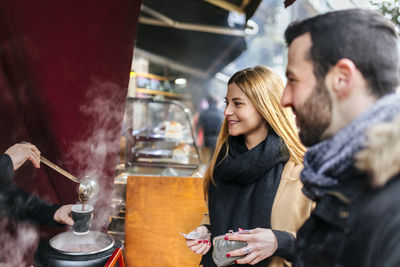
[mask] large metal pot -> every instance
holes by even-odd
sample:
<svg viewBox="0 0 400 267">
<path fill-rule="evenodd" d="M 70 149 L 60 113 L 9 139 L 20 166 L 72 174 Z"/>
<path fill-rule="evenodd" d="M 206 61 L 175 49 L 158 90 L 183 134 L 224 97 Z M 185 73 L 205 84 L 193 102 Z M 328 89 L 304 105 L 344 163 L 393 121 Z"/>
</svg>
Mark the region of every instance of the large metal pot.
<svg viewBox="0 0 400 267">
<path fill-rule="evenodd" d="M 60 244 L 67 244 L 66 247 L 70 247 L 71 241 L 73 236 L 70 235 L 71 232 L 66 232 L 54 237 L 49 240 L 45 240 L 40 243 L 35 253 L 35 267 L 45 267 L 49 266 L 54 267 L 73 267 L 77 266 L 82 267 L 103 267 L 109 258 L 113 253 L 115 249 L 122 247 L 122 243 L 120 241 L 114 242 L 111 237 L 105 234 L 97 232 L 91 232 L 92 234 L 96 234 L 100 236 L 103 244 L 95 243 L 101 247 L 98 250 L 82 252 L 68 251 L 64 251 Z M 75 244 L 79 244 L 80 237 L 75 237 Z M 109 237 L 112 241 L 112 243 L 107 241 Z"/>
</svg>

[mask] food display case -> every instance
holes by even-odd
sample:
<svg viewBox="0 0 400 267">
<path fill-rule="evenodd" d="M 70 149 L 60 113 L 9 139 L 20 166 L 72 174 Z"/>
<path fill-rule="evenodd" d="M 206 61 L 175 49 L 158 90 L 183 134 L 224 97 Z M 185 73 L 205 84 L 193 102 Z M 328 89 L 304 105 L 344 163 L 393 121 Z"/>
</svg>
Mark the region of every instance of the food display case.
<svg viewBox="0 0 400 267">
<path fill-rule="evenodd" d="M 150 98 L 128 98 L 127 101 L 123 135 L 124 141 L 123 168 L 123 172 L 132 175 L 189 176 L 193 176 L 201 166 L 201 162 L 199 150 L 196 144 L 194 131 L 192 114 L 189 108 L 180 102 L 173 100 L 157 100 Z"/>
<path fill-rule="evenodd" d="M 120 163 L 117 168 L 117 172 L 114 182 L 114 191 L 112 199 L 113 216 L 111 216 L 108 232 L 115 239 L 124 242 L 125 238 L 125 221 L 127 188 L 128 178 L 134 181 L 142 179 L 157 187 L 153 182 L 159 179 L 165 181 L 168 185 L 178 179 L 182 185 L 188 183 L 190 188 L 194 180 L 199 185 L 197 189 L 201 191 L 202 178 L 207 166 L 202 163 L 195 139 L 192 114 L 189 108 L 180 102 L 173 100 L 158 100 L 150 98 L 128 98 L 127 101 L 121 143 Z M 202 193 L 197 194 L 199 205 L 202 205 Z"/>
</svg>

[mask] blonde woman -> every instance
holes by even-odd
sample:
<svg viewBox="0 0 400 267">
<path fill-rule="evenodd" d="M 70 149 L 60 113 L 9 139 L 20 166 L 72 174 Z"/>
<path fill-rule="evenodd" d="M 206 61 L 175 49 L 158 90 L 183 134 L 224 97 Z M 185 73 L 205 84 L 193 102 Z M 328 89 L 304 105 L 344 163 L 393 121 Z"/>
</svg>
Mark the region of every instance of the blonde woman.
<svg viewBox="0 0 400 267">
<path fill-rule="evenodd" d="M 226 96 L 225 118 L 219 134 L 214 155 L 205 176 L 204 191 L 210 214 L 196 230 L 203 233 L 210 232 L 211 238 L 204 240 L 186 240 L 187 245 L 193 252 L 203 255 L 202 263 L 204 267 L 216 266 L 212 258 L 212 238 L 233 231 L 249 230 L 241 234 L 227 234 L 225 238 L 231 240 L 242 240 L 248 243 L 247 247 L 229 252 L 225 257 L 246 256 L 237 260 L 236 264 L 242 266 L 288 266 L 293 250 L 296 230 L 300 227 L 309 215 L 311 208 L 311 203 L 301 192 L 302 185 L 299 178 L 305 150 L 298 137 L 293 114 L 288 110 L 281 107 L 280 100 L 284 86 L 280 77 L 265 65 L 242 70 L 234 74 L 229 81 Z"/>
</svg>

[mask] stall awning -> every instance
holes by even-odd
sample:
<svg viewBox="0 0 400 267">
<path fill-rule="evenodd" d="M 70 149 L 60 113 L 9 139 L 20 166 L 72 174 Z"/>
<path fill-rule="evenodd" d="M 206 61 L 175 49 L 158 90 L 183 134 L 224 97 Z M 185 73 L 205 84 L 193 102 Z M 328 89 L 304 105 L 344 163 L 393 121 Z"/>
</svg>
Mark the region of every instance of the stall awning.
<svg viewBox="0 0 400 267">
<path fill-rule="evenodd" d="M 261 0 L 197 0 L 193 1 L 181 0 L 143 0 L 136 46 L 138 52 L 146 53 L 157 59 L 167 61 L 172 68 L 197 74 L 206 77 L 215 73 L 239 56 L 246 48 L 246 43 L 244 37 L 247 33 L 255 30 L 248 21 L 256 10 Z M 233 20 L 231 11 L 235 11 L 236 16 L 241 23 L 237 20 Z"/>
</svg>

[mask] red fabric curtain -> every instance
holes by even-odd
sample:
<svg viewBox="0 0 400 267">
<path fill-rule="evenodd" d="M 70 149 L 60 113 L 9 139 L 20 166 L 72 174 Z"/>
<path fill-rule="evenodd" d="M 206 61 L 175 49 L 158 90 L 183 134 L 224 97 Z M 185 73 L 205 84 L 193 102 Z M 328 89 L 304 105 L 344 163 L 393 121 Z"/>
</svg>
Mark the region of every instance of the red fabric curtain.
<svg viewBox="0 0 400 267">
<path fill-rule="evenodd" d="M 22 141 L 28 141 L 36 145 L 44 156 L 79 178 L 87 174 L 97 179 L 101 188 L 99 196 L 93 203 L 95 207 L 94 227 L 104 227 L 108 219 L 115 168 L 118 161 L 119 141 L 123 117 L 133 50 L 140 7 L 140 0 L 86 0 L 82 1 L 64 0 L 38 0 L 34 1 L 12 0 L 0 0 L 0 137 L 0 148 L 2 152 L 15 143 Z M 60 203 L 77 203 L 76 184 L 42 164 L 40 169 L 35 169 L 30 163 L 26 163 L 15 175 L 15 182 L 21 187 L 51 202 Z"/>
</svg>

